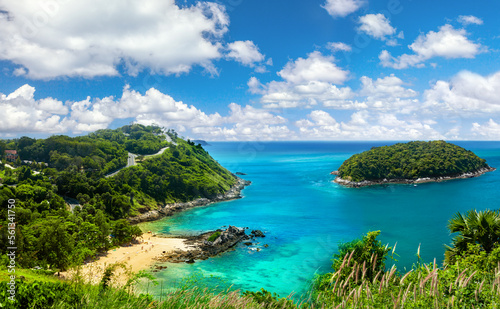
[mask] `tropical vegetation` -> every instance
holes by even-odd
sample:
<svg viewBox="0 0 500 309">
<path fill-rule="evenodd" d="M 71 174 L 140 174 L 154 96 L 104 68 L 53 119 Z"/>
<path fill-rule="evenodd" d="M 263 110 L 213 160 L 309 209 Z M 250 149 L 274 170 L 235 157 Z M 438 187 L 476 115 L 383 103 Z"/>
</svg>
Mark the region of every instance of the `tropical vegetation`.
<svg viewBox="0 0 500 309">
<path fill-rule="evenodd" d="M 106 269 L 99 285 L 92 285 L 77 275 L 68 280 L 63 280 L 55 274 L 120 244 L 131 242 L 143 232 L 128 222 L 128 217 L 156 208 L 170 202 L 186 201 L 198 198 L 209 198 L 227 191 L 235 181 L 235 177 L 211 158 L 201 145 L 178 137 L 174 131 L 151 126 L 132 125 L 113 130 L 103 130 L 81 137 L 56 136 L 37 140 L 28 138 L 0 141 L 0 150 L 10 149 L 19 151 L 20 159 L 7 163 L 4 159 L 0 165 L 0 203 L 5 206 L 15 199 L 16 278 L 16 303 L 8 302 L 8 290 L 12 280 L 6 266 L 9 262 L 5 245 L 0 247 L 0 307 L 11 308 L 494 308 L 500 307 L 500 212 L 488 210 L 459 213 L 449 220 L 448 229 L 456 235 L 446 250 L 443 265 L 422 262 L 418 248 L 413 269 L 402 272 L 387 262 L 395 258 L 395 249 L 383 245 L 378 238 L 380 231 L 369 232 L 360 238 L 339 245 L 338 252 L 333 255 L 332 271 L 315 277 L 305 298 L 281 297 L 264 289 L 257 291 L 239 291 L 229 286 L 222 288 L 205 287 L 196 280 L 189 284 L 181 284 L 176 291 L 164 291 L 156 298 L 134 287 L 141 282 L 156 283 L 152 276 L 143 272 L 135 274 L 128 272 L 129 280 L 122 286 L 113 284 L 114 272 L 123 265 L 113 264 Z M 431 142 L 416 142 L 376 148 L 348 159 L 339 170 L 340 177 L 356 181 L 386 177 L 392 179 L 454 175 L 487 167 L 486 162 L 463 148 L 441 141 Z M 0 211 L 0 243 L 8 244 L 8 209 L 4 206 Z M 140 163 L 126 168 L 129 152 L 141 156 Z M 161 149 L 165 149 L 162 154 L 150 156 Z M 220 234 L 214 233 L 210 239 L 215 240 Z"/>
<path fill-rule="evenodd" d="M 4 159 L 0 165 L 0 204 L 6 206 L 9 199 L 15 199 L 15 240 L 17 248 L 16 262 L 18 267 L 52 269 L 64 270 L 73 265 L 77 265 L 101 251 L 131 241 L 143 233 L 138 227 L 129 224 L 128 217 L 156 209 L 168 203 L 189 201 L 198 198 L 209 198 L 225 192 L 237 181 L 232 174 L 221 166 L 198 144 L 180 139 L 175 131 L 162 129 L 155 126 L 145 126 L 136 124 L 113 130 L 102 130 L 80 137 L 55 136 L 37 140 L 25 137 L 0 143 L 1 147 L 18 150 L 20 158 L 15 162 L 8 162 Z M 0 212 L 0 243 L 8 244 L 8 207 L 1 207 Z M 139 164 L 125 168 L 129 151 L 144 155 L 156 152 L 164 148 L 164 153 L 147 157 Z M 7 246 L 0 246 L 1 264 L 7 263 Z M 114 177 L 108 173 L 118 170 Z"/>
<path fill-rule="evenodd" d="M 115 269 L 121 265 L 110 265 L 99 285 L 90 285 L 76 275 L 71 281 L 54 280 L 47 271 L 33 270 L 23 272 L 23 278 L 16 279 L 18 290 L 17 301 L 8 308 L 214 308 L 368 308 L 498 308 L 500 304 L 500 243 L 496 240 L 489 251 L 485 250 L 483 239 L 494 239 L 498 233 L 498 221 L 483 219 L 482 229 L 455 229 L 455 225 L 462 226 L 461 222 L 473 221 L 477 218 L 499 216 L 499 211 L 478 211 L 472 210 L 460 218 L 459 213 L 450 219 L 448 227 L 453 232 L 470 240 L 465 247 L 457 246 L 453 262 L 445 262 L 441 267 L 435 262 L 425 263 L 421 260 L 418 248 L 413 269 L 400 273 L 395 266 L 388 267 L 387 260 L 393 260 L 397 256 L 394 249 L 383 245 L 378 239 L 379 231 L 370 232 L 358 239 L 340 244 L 332 264 L 332 272 L 317 276 L 314 280 L 308 297 L 302 299 L 284 298 L 265 290 L 241 292 L 223 284 L 223 287 L 210 287 L 197 280 L 180 283 L 179 289 L 172 291 L 163 291 L 160 297 L 153 298 L 150 294 L 133 293 L 135 283 L 146 279 L 155 285 L 155 280 L 146 273 L 129 274 L 129 279 L 124 286 L 116 286 L 110 285 Z M 6 307 L 7 283 L 0 270 L 0 303 Z"/>
<path fill-rule="evenodd" d="M 456 145 L 442 141 L 430 141 L 428 142 L 418 141 L 406 143 L 399 143 L 389 146 L 375 147 L 368 151 L 353 155 L 342 164 L 338 170 L 338 175 L 343 179 L 358 182 L 366 180 L 399 179 L 414 179 L 428 177 L 435 177 L 456 176 L 477 171 L 483 168 L 489 168 L 485 160 L 480 158 L 470 151 Z"/>
</svg>

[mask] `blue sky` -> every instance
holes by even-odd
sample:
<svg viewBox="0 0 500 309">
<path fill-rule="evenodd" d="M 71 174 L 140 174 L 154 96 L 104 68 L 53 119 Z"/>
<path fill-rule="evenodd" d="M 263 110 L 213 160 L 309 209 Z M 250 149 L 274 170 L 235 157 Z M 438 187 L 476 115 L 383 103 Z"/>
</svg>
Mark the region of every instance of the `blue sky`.
<svg viewBox="0 0 500 309">
<path fill-rule="evenodd" d="M 0 108 L 3 115 L 0 119 L 0 138 L 9 138 L 23 136 L 43 137 L 55 134 L 81 135 L 98 129 L 113 128 L 133 122 L 158 125 L 176 129 L 184 137 L 214 140 L 500 140 L 500 21 L 497 16 L 500 11 L 500 2 L 489 2 L 487 7 L 467 1 L 387 0 L 324 0 L 318 1 L 222 0 L 211 2 L 160 0 L 135 1 L 61 0 L 0 0 Z"/>
</svg>

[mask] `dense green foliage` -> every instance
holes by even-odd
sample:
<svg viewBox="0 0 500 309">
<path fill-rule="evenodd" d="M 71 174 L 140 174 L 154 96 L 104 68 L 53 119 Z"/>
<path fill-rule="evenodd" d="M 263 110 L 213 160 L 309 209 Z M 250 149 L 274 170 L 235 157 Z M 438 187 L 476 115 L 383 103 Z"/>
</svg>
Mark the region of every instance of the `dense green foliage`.
<svg viewBox="0 0 500 309">
<path fill-rule="evenodd" d="M 30 180 L 20 183 L 15 187 L 4 186 L 0 188 L 0 204 L 7 205 L 7 199 L 15 199 L 15 229 L 15 242 L 17 249 L 16 262 L 19 267 L 37 267 L 65 270 L 70 266 L 82 263 L 84 259 L 112 246 L 131 241 L 133 237 L 139 236 L 142 232 L 135 226 L 130 226 L 127 220 L 112 221 L 109 215 L 103 209 L 97 209 L 91 205 L 85 206 L 81 209 L 78 207 L 72 212 L 68 210 L 64 201 L 55 191 L 56 187 L 46 180 L 38 180 L 34 182 Z M 0 243 L 8 244 L 8 222 L 7 207 L 1 207 L 0 215 L 3 219 L 0 228 Z M 3 245 L 0 249 L 2 266 L 7 263 L 7 247 Z M 108 238 L 111 233 L 112 238 Z"/>
<path fill-rule="evenodd" d="M 473 245 L 477 245 L 480 249 L 486 253 L 490 253 L 500 242 L 500 211 L 494 211 L 488 210 L 482 211 L 470 210 L 464 215 L 458 213 L 448 222 L 448 228 L 451 233 L 460 233 L 453 238 L 452 246 L 448 246 L 445 255 L 445 264 L 454 264 L 457 255 L 461 255 L 468 250 L 469 246 Z"/>
<path fill-rule="evenodd" d="M 220 165 L 199 145 L 178 138 L 176 133 L 170 130 L 162 135 L 162 129 L 152 126 L 132 125 L 113 130 L 103 130 L 81 137 L 54 136 L 47 139 L 36 140 L 25 137 L 2 143 L 7 147 L 17 149 L 22 159 L 34 161 L 27 164 L 13 163 L 15 170 L 0 163 L 0 178 L 3 185 L 0 189 L 0 204 L 7 205 L 8 199 L 15 199 L 16 243 L 18 250 L 17 262 L 19 267 L 32 267 L 36 266 L 63 270 L 115 245 L 129 242 L 142 233 L 139 228 L 130 225 L 126 218 L 156 208 L 170 202 L 177 202 L 209 197 L 224 193 L 235 183 L 235 177 Z M 156 152 L 165 146 L 169 146 L 162 154 L 150 156 L 137 165 L 122 169 L 114 177 L 103 177 L 106 173 L 125 166 L 127 159 L 127 151 L 145 154 Z M 0 208 L 0 243 L 7 243 L 7 231 L 8 215 L 6 206 Z M 6 245 L 0 248 L 2 265 L 6 263 Z M 73 204 L 71 209 L 64 199 Z"/>
<path fill-rule="evenodd" d="M 482 168 L 488 167 L 485 160 L 478 157 L 472 152 L 450 143 L 442 141 L 432 141 L 428 142 L 414 141 L 416 142 L 400 143 L 389 146 L 375 147 L 368 151 L 354 155 L 344 162 L 338 170 L 339 176 L 343 179 L 359 182 L 365 180 L 398 179 L 412 179 L 428 177 L 457 176 L 461 174 L 476 171 Z"/>
<path fill-rule="evenodd" d="M 176 145 L 170 146 L 162 155 L 152 159 L 145 160 L 141 165 L 122 170 L 118 176 L 113 178 L 111 185 L 115 188 L 127 188 L 129 192 L 142 192 L 160 203 L 191 200 L 200 197 L 211 197 L 226 192 L 235 182 L 235 177 L 214 160 L 210 156 L 201 146 L 179 139 Z"/>
</svg>

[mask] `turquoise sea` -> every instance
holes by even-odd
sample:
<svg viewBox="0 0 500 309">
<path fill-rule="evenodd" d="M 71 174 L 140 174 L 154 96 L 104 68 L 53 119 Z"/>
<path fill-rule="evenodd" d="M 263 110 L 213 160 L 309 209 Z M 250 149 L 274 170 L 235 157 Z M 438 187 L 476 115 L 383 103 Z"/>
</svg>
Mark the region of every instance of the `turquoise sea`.
<svg viewBox="0 0 500 309">
<path fill-rule="evenodd" d="M 378 186 L 355 189 L 342 187 L 332 182 L 333 177 L 330 172 L 337 169 L 345 159 L 356 153 L 367 150 L 374 146 L 389 145 L 395 142 L 215 142 L 205 148 L 218 162 L 233 172 L 247 173 L 242 178 L 252 181 L 252 185 L 243 190 L 243 199 L 215 204 L 191 210 L 156 222 L 143 224 L 142 228 L 169 235 L 195 234 L 231 225 L 263 230 L 266 235 L 257 246 L 250 247 L 240 244 L 232 251 L 205 261 L 198 261 L 194 264 L 167 264 L 168 268 L 154 275 L 161 281 L 161 290 L 173 287 L 184 277 L 200 273 L 206 277 L 215 276 L 239 289 L 256 291 L 262 288 L 286 296 L 293 292 L 301 296 L 307 289 L 315 273 L 322 273 L 330 271 L 332 255 L 336 252 L 339 242 L 352 240 L 371 230 L 381 230 L 380 240 L 392 247 L 397 243 L 395 258 L 397 262 L 389 260 L 387 264 L 396 263 L 398 269 L 411 268 L 416 261 L 417 248 L 421 245 L 421 255 L 424 261 L 431 262 L 435 257 L 439 264 L 443 259 L 444 245 L 450 242 L 451 237 L 446 227 L 447 221 L 457 212 L 463 212 L 470 209 L 498 209 L 500 197 L 500 169 L 477 178 L 436 183 L 414 185 L 396 185 Z M 453 142 L 485 158 L 491 167 L 500 167 L 500 142 Z M 160 288 L 148 288 L 150 293 L 159 294 Z"/>
</svg>

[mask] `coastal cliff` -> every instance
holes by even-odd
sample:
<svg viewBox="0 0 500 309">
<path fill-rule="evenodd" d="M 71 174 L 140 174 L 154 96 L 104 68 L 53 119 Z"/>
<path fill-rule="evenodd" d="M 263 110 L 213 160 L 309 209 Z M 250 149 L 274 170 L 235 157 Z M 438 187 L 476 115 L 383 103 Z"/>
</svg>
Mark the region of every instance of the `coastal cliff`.
<svg viewBox="0 0 500 309">
<path fill-rule="evenodd" d="M 143 222 L 153 221 L 158 220 L 164 217 L 173 215 L 175 213 L 181 212 L 187 209 L 204 206 L 214 203 L 236 199 L 241 198 L 241 191 L 247 186 L 251 184 L 251 182 L 238 177 L 236 182 L 227 192 L 223 194 L 219 194 L 212 198 L 199 198 L 195 200 L 187 202 L 175 203 L 167 204 L 157 210 L 149 211 L 140 215 L 128 218 L 128 221 L 132 224 L 137 224 Z"/>
</svg>

